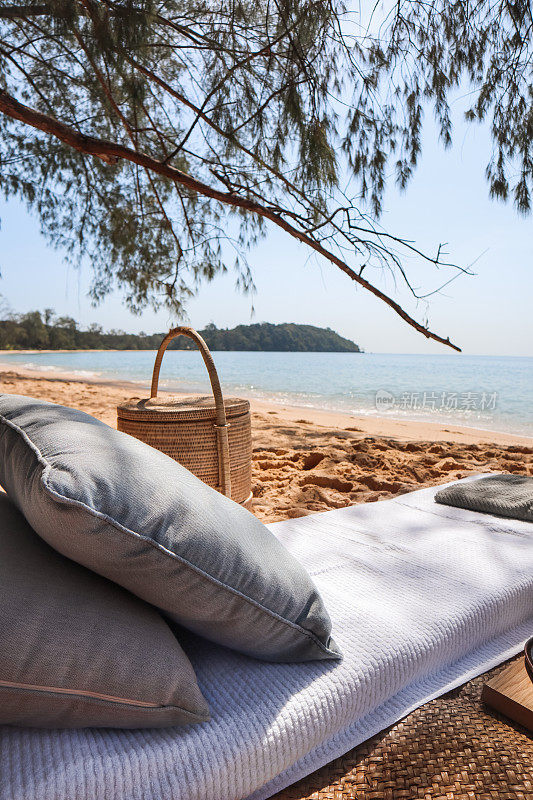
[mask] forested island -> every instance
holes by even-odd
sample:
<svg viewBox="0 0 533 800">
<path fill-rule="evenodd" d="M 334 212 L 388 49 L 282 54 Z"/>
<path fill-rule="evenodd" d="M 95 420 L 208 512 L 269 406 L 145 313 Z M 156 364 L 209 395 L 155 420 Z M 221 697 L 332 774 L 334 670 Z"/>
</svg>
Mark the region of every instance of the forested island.
<svg viewBox="0 0 533 800">
<path fill-rule="evenodd" d="M 68 316 L 56 317 L 50 309 L 43 312 L 35 311 L 22 314 L 10 314 L 8 318 L 0 321 L 0 350 L 151 350 L 158 348 L 165 333 L 144 334 L 132 334 L 119 330 L 104 331 L 99 325 L 92 325 L 85 329 L 80 328 L 74 319 Z M 237 326 L 231 329 L 219 329 L 212 323 L 199 332 L 213 351 L 233 351 L 361 352 L 359 346 L 352 341 L 342 337 L 331 329 L 291 323 L 276 324 L 264 323 Z M 169 344 L 169 349 L 195 349 L 193 342 L 185 337 L 179 337 Z"/>
</svg>

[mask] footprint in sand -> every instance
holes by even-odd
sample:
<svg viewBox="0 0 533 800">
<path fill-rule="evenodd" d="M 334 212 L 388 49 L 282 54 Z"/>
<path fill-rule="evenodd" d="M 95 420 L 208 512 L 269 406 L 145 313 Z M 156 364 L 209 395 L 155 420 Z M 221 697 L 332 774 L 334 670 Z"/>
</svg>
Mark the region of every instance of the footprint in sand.
<svg viewBox="0 0 533 800">
<path fill-rule="evenodd" d="M 313 452 L 304 457 L 302 466 L 304 470 L 308 470 L 312 469 L 322 462 L 325 457 L 325 454 L 317 452 Z"/>
<path fill-rule="evenodd" d="M 341 492 L 350 492 L 353 488 L 353 483 L 348 481 L 344 481 L 334 476 L 322 475 L 312 475 L 303 477 L 300 481 L 300 486 L 313 485 L 322 488 L 327 488 L 334 489 Z"/>
<path fill-rule="evenodd" d="M 372 490 L 377 492 L 384 491 L 394 493 L 398 492 L 400 490 L 401 486 L 400 482 L 391 482 L 371 476 L 358 477 L 358 482 Z"/>
</svg>

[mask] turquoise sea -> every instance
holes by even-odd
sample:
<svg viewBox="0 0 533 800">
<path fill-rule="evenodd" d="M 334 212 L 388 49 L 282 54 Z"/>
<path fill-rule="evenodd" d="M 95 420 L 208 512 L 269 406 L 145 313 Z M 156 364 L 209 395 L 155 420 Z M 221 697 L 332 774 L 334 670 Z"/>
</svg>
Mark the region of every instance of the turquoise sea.
<svg viewBox="0 0 533 800">
<path fill-rule="evenodd" d="M 533 358 L 450 355 L 420 355 L 328 353 L 230 352 L 214 352 L 214 357 L 224 390 L 228 394 L 264 399 L 283 404 L 342 411 L 357 415 L 371 415 L 441 422 L 533 436 Z M 43 374 L 59 372 L 83 379 L 99 381 L 130 381 L 138 384 L 140 395 L 149 387 L 155 354 L 151 351 L 102 351 L 98 352 L 16 353 L 0 356 L 1 365 L 35 370 Z M 163 363 L 160 385 L 163 390 L 209 392 L 209 382 L 199 353 L 192 351 L 167 351 Z"/>
</svg>

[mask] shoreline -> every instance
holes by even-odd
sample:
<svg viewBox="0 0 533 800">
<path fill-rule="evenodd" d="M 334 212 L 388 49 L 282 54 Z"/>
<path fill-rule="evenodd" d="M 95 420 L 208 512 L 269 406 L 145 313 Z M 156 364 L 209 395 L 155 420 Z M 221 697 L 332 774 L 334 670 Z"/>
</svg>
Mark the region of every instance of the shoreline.
<svg viewBox="0 0 533 800">
<path fill-rule="evenodd" d="M 502 445 L 516 445 L 533 446 L 533 437 L 501 431 L 452 424 L 444 422 L 398 419 L 393 417 L 355 414 L 342 410 L 331 410 L 308 406 L 302 406 L 243 396 L 250 401 L 251 411 L 277 417 L 279 421 L 302 425 L 316 425 L 322 428 L 334 428 L 358 434 L 391 438 L 400 441 L 449 441 L 468 444 L 491 443 Z M 114 391 L 123 390 L 126 394 L 122 398 L 148 396 L 150 383 L 140 384 L 132 381 L 96 379 L 58 370 L 43 371 L 24 368 L 17 368 L 0 361 L 0 385 L 6 377 L 22 380 L 104 387 Z M 190 396 L 191 392 L 174 392 L 161 390 L 159 394 L 180 397 Z"/>
<path fill-rule="evenodd" d="M 264 409 L 268 406 L 282 414 L 293 411 L 315 423 L 347 427 L 346 420 L 371 435 L 384 435 L 409 440 L 424 437 L 432 441 L 449 440 L 469 442 L 488 441 L 503 444 L 533 444 L 533 422 L 530 415 L 524 418 L 514 414 L 497 413 L 481 415 L 466 413 L 446 413 L 441 409 L 428 410 L 406 409 L 398 404 L 393 408 L 376 408 L 367 395 L 363 402 L 343 402 L 346 398 L 318 394 L 317 397 L 283 392 L 278 393 L 251 384 L 234 390 L 237 395 L 248 400 L 253 408 Z M 56 362 L 41 366 L 37 363 L 25 363 L 25 358 L 42 355 L 102 354 L 109 353 L 155 353 L 155 350 L 104 350 L 99 348 L 88 350 L 39 350 L 35 349 L 13 350 L 0 350 L 0 373 L 8 371 L 45 380 L 68 381 L 120 388 L 134 396 L 147 396 L 150 386 L 151 366 L 141 380 L 136 377 L 112 377 L 117 373 L 109 369 L 98 369 L 98 361 L 92 369 L 67 362 L 64 369 Z M 208 392 L 209 388 L 200 381 L 168 380 L 167 388 L 159 390 L 161 394 L 183 396 Z M 19 362 L 11 359 L 14 355 L 23 357 Z M 231 396 L 234 392 L 227 389 L 226 396 Z M 339 409 L 337 402 L 346 406 Z M 176 383 L 176 389 L 169 388 Z M 291 419 L 297 420 L 293 413 Z"/>
<path fill-rule="evenodd" d="M 252 400 L 252 469 L 253 513 L 264 522 L 272 522 L 356 504 L 388 499 L 427 486 L 433 486 L 480 473 L 501 472 L 533 476 L 533 442 L 531 438 L 447 425 L 355 416 L 345 413 L 275 404 L 261 400 Z M 129 396 L 149 395 L 137 385 L 125 382 L 86 381 L 79 377 L 71 379 L 65 376 L 4 370 L 0 367 L 0 385 L 2 391 L 30 396 L 79 409 L 116 428 L 116 406 Z"/>
</svg>

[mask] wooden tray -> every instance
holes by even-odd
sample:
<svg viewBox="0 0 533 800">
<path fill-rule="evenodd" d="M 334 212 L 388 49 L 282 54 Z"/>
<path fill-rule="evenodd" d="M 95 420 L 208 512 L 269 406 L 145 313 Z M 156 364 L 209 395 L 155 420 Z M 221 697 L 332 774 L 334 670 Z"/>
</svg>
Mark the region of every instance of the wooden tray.
<svg viewBox="0 0 533 800">
<path fill-rule="evenodd" d="M 483 686 L 482 699 L 486 704 L 533 732 L 533 682 L 526 671 L 524 659 L 522 658 L 513 663 L 505 670 Z"/>
</svg>

